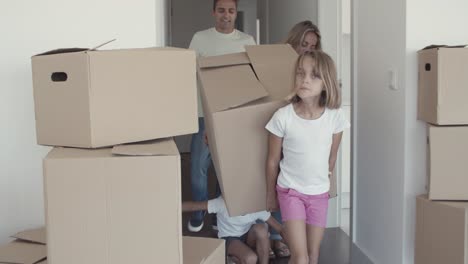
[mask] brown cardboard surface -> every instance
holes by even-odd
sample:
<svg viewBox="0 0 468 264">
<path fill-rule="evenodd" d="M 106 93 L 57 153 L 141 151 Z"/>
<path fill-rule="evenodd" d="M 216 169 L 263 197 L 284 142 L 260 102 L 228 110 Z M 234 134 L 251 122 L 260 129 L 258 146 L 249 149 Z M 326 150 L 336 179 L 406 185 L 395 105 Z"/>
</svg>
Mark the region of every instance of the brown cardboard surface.
<svg viewBox="0 0 468 264">
<path fill-rule="evenodd" d="M 434 124 L 443 125 L 468 125 L 468 105 L 465 100 L 468 96 L 468 48 L 434 48 L 432 49 L 422 50 L 418 52 L 418 119 Z"/>
<path fill-rule="evenodd" d="M 113 263 L 182 263 L 180 157 L 172 140 L 159 140 L 144 147 L 140 144 L 120 146 L 113 150 L 109 148 L 94 150 L 67 148 L 54 148 L 44 160 L 44 178 L 48 250 L 48 262 L 52 264 L 67 263 L 71 264 L 86 263 L 90 264 Z M 137 156 L 137 150 L 143 148 L 142 156 Z M 151 156 L 148 149 L 155 154 Z M 113 156 L 112 152 L 120 152 Z"/>
<path fill-rule="evenodd" d="M 467 234 L 468 226 L 468 202 L 437 202 L 428 200 L 426 195 L 417 196 L 417 204 L 415 250 L 415 264 L 438 264 L 442 263 L 459 264 L 468 264 L 468 238 Z"/>
<path fill-rule="evenodd" d="M 427 151 L 428 153 L 428 192 L 430 200 L 468 200 L 468 126 L 440 126 L 428 125 L 427 131 L 428 141 Z"/>
<path fill-rule="evenodd" d="M 193 237 L 183 236 L 183 252 L 184 264 L 218 264 L 225 263 L 225 244 L 224 240 L 218 239 L 209 238 Z"/>
<path fill-rule="evenodd" d="M 194 133 L 198 130 L 196 75 L 196 61 L 194 51 L 182 49 L 147 48 L 143 49 L 109 50 L 105 51 L 88 51 L 36 56 L 32 57 L 32 65 L 37 137 L 38 144 L 58 146 L 93 148 Z M 58 73 L 66 73 L 67 77 L 66 81 L 52 81 L 52 77 Z"/>
<path fill-rule="evenodd" d="M 12 236 L 14 238 L 20 239 L 26 241 L 43 244 L 46 244 L 46 232 L 45 227 L 41 227 L 39 228 L 22 231 Z"/>
<path fill-rule="evenodd" d="M 251 61 L 253 68 L 254 68 L 259 80 L 269 93 L 270 100 L 280 100 L 282 99 L 291 92 L 294 85 L 295 69 L 297 54 L 292 48 L 279 47 L 278 45 L 258 45 L 254 46 L 246 46 L 247 53 Z"/>
<path fill-rule="evenodd" d="M 282 99 L 290 93 L 294 79 L 293 71 L 297 58 L 296 52 L 289 45 L 262 45 L 253 47 L 246 47 L 249 64 L 237 64 L 237 58 L 233 66 L 225 66 L 229 58 L 224 56 L 205 58 L 199 60 L 199 74 L 202 85 L 201 93 L 205 116 L 205 123 L 209 140 L 210 151 L 226 204 L 231 216 L 241 215 L 266 209 L 266 200 L 265 166 L 267 150 L 267 131 L 264 127 L 276 110 L 286 104 Z"/>
<path fill-rule="evenodd" d="M 242 53 L 225 54 L 227 55 L 217 56 L 212 56 L 206 57 L 199 61 L 199 67 L 203 68 L 207 68 L 225 66 L 230 66 L 246 64 L 250 64 L 250 60 L 245 52 L 240 52 Z"/>
<path fill-rule="evenodd" d="M 46 258 L 46 246 L 40 244 L 30 243 L 18 241 L 14 241 L 10 243 L 2 246 L 0 246 L 0 263 L 17 264 L 34 264 Z"/>
</svg>

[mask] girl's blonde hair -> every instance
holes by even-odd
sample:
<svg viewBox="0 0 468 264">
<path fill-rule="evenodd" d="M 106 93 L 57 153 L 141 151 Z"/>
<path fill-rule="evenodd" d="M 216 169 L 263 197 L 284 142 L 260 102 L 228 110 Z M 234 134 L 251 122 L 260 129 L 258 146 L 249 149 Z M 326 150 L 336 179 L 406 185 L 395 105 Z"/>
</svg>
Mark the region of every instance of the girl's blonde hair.
<svg viewBox="0 0 468 264">
<path fill-rule="evenodd" d="M 301 45 L 304 40 L 306 34 L 310 32 L 314 33 L 317 37 L 317 39 L 316 50 L 320 50 L 322 49 L 321 44 L 321 35 L 318 27 L 310 21 L 309 20 L 305 20 L 305 21 L 300 22 L 293 26 L 294 27 L 290 30 L 288 35 L 284 43 L 290 44 L 294 49 L 296 49 Z"/>
<path fill-rule="evenodd" d="M 295 73 L 297 73 L 299 69 L 303 67 L 304 60 L 307 56 L 312 59 L 314 64 L 313 67 L 313 72 L 321 79 L 323 83 L 324 89 L 321 93 L 319 101 L 319 105 L 322 107 L 326 107 L 332 109 L 338 109 L 341 105 L 341 96 L 338 83 L 337 76 L 336 68 L 333 59 L 329 55 L 322 51 L 316 50 L 312 51 L 303 53 L 305 54 L 300 55 L 297 61 L 295 69 Z M 299 97 L 294 90 L 287 98 L 288 101 L 294 103 L 301 101 L 300 97 Z M 293 89 L 295 89 L 297 83 L 295 83 Z"/>
</svg>

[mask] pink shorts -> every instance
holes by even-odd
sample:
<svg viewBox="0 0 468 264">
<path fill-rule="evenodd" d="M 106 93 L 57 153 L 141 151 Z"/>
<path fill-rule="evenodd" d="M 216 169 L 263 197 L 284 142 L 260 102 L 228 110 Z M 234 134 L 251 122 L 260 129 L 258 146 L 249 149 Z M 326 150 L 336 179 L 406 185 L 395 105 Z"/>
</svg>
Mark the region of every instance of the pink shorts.
<svg viewBox="0 0 468 264">
<path fill-rule="evenodd" d="M 309 195 L 303 194 L 293 189 L 286 189 L 277 185 L 276 189 L 283 222 L 290 220 L 305 220 L 306 224 L 322 227 L 326 227 L 329 195 L 328 192 L 317 195 Z"/>
</svg>

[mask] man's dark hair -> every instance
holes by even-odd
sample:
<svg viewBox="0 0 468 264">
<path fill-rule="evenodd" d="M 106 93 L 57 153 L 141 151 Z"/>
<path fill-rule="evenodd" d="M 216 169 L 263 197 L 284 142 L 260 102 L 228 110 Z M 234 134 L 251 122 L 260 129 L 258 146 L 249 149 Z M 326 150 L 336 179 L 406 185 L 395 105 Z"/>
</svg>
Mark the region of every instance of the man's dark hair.
<svg viewBox="0 0 468 264">
<path fill-rule="evenodd" d="M 213 11 L 215 11 L 217 3 L 221 0 L 214 0 L 213 3 Z M 235 2 L 236 7 L 237 9 L 238 1 L 238 0 L 231 0 Z"/>
</svg>

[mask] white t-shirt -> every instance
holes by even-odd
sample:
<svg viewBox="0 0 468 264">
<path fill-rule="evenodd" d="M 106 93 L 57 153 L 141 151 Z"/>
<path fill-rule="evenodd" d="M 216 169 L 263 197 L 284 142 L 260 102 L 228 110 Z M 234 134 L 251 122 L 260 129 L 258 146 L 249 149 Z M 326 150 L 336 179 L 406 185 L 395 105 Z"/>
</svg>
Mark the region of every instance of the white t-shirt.
<svg viewBox="0 0 468 264">
<path fill-rule="evenodd" d="M 309 195 L 315 195 L 324 193 L 329 191 L 330 185 L 328 172 L 330 167 L 328 163 L 332 142 L 332 135 L 339 133 L 351 126 L 347 120 L 342 109 L 331 109 L 325 108 L 324 112 L 318 119 L 310 120 L 304 119 L 297 115 L 292 104 L 289 104 L 277 110 L 265 128 L 276 136 L 283 138 L 282 153 L 283 151 L 283 158 L 280 162 L 280 171 L 277 183 L 280 187 L 293 189 L 301 193 Z"/>
<path fill-rule="evenodd" d="M 252 36 L 235 29 L 232 33 L 227 34 L 218 32 L 214 27 L 206 30 L 200 31 L 195 33 L 191 41 L 189 48 L 195 50 L 198 56 L 206 57 L 209 56 L 214 56 L 240 52 L 245 52 L 245 45 L 254 45 L 256 44 Z M 202 117 L 203 113 L 201 105 L 201 98 L 199 92 L 198 96 L 199 102 L 199 116 Z"/>
<path fill-rule="evenodd" d="M 252 225 L 256 223 L 257 220 L 267 221 L 271 215 L 268 211 L 262 211 L 254 213 L 247 214 L 240 216 L 230 217 L 229 215 L 223 198 L 221 196 L 219 197 L 208 201 L 208 213 L 216 213 L 217 215 L 218 236 L 219 238 L 231 236 L 235 237 L 239 237 L 243 235 L 248 232 Z"/>
</svg>

